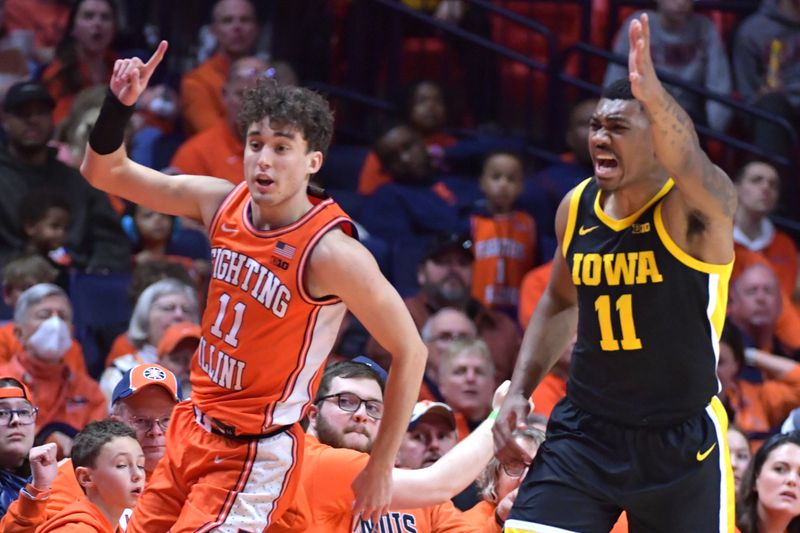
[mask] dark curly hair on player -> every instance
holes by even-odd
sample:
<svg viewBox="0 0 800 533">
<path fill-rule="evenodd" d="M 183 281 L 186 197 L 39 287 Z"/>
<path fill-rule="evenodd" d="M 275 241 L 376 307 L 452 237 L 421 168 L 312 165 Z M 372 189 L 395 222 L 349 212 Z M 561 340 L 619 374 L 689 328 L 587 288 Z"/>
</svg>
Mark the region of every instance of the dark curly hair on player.
<svg viewBox="0 0 800 533">
<path fill-rule="evenodd" d="M 325 154 L 333 136 L 333 113 L 327 101 L 320 94 L 302 87 L 279 85 L 272 79 L 259 79 L 256 86 L 245 93 L 238 121 L 241 131 L 246 134 L 247 128 L 252 124 L 269 117 L 271 122 L 297 129 L 307 142 L 309 151 L 319 151 Z"/>
<path fill-rule="evenodd" d="M 630 81 L 627 77 L 624 78 L 620 78 L 614 81 L 602 90 L 601 98 L 613 100 L 633 100 L 635 98 L 632 92 Z"/>
</svg>

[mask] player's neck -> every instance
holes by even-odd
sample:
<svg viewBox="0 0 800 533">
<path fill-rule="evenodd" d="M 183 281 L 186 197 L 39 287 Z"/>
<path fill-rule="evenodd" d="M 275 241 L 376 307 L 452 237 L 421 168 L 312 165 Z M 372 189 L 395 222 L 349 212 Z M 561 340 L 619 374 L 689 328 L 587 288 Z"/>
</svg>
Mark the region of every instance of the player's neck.
<svg viewBox="0 0 800 533">
<path fill-rule="evenodd" d="M 251 221 L 256 229 L 263 231 L 267 231 L 290 225 L 298 220 L 304 215 L 313 207 L 304 191 L 303 194 L 291 198 L 278 204 L 266 207 L 260 206 L 251 200 L 251 211 L 250 213 Z"/>
<path fill-rule="evenodd" d="M 638 182 L 622 186 L 613 191 L 606 193 L 602 193 L 600 200 L 600 204 L 604 213 L 614 219 L 620 220 L 629 216 L 636 212 L 652 200 L 655 196 L 663 187 L 667 179 L 665 176 L 663 180 L 639 180 Z"/>
</svg>

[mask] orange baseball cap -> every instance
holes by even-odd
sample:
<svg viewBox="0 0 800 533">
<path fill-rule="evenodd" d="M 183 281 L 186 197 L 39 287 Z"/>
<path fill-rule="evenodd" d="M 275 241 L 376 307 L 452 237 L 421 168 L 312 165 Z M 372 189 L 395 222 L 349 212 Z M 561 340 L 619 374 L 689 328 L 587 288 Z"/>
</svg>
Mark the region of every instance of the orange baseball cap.
<svg viewBox="0 0 800 533">
<path fill-rule="evenodd" d="M 201 327 L 191 322 L 179 322 L 168 327 L 157 347 L 157 354 L 160 358 L 174 351 L 178 344 L 185 339 L 195 339 L 199 340 L 201 336 Z"/>
<path fill-rule="evenodd" d="M 22 386 L 11 385 L 0 388 L 0 399 L 17 398 L 21 398 L 26 400 L 33 405 L 33 400 L 32 395 L 28 387 L 21 381 L 16 378 L 12 378 Z M 0 376 L 0 379 L 7 378 L 11 378 L 11 376 Z"/>
<path fill-rule="evenodd" d="M 132 368 L 124 373 L 123 377 L 113 390 L 112 399 L 112 405 L 118 401 L 130 397 L 143 389 L 150 386 L 158 386 L 162 387 L 174 398 L 176 402 L 180 402 L 182 398 L 182 393 L 180 385 L 176 376 L 169 369 L 157 364 L 141 364 Z"/>
</svg>

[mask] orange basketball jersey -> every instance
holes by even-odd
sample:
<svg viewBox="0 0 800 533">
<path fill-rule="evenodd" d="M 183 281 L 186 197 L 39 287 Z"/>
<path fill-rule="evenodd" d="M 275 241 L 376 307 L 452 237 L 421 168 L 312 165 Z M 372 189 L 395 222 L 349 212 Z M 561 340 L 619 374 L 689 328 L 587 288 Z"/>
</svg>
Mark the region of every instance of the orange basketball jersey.
<svg viewBox="0 0 800 533">
<path fill-rule="evenodd" d="M 472 296 L 490 308 L 516 308 L 519 300 L 519 290 L 523 277 L 534 265 L 534 257 L 536 242 L 536 225 L 534 219 L 528 214 L 518 210 L 505 215 L 488 215 L 474 214 L 471 218 L 471 229 L 474 246 L 475 259 L 473 269 Z"/>
<path fill-rule="evenodd" d="M 245 183 L 240 183 L 224 201 L 210 225 L 212 268 L 207 304 L 202 321 L 203 333 L 191 367 L 192 401 L 205 415 L 239 435 L 257 435 L 291 424 L 301 419 L 315 394 L 322 368 L 335 339 L 346 308 L 339 298 L 333 297 L 317 300 L 306 292 L 303 281 L 306 263 L 315 245 L 326 232 L 338 226 L 351 236 L 356 235 L 351 220 L 332 199 L 308 195 L 314 205 L 305 215 L 291 225 L 267 231 L 256 230 L 250 220 L 250 195 Z"/>
</svg>

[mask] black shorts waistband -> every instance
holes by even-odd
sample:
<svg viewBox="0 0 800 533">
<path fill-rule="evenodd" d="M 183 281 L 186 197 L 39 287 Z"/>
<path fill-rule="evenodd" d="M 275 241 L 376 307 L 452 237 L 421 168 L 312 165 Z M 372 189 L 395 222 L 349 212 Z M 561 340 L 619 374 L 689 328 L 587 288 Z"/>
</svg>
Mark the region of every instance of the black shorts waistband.
<svg viewBox="0 0 800 533">
<path fill-rule="evenodd" d="M 237 434 L 235 428 L 203 413 L 197 406 L 193 405 L 196 422 L 207 431 L 214 434 L 233 440 L 247 442 L 269 438 L 280 434 L 286 431 L 292 427 L 291 425 L 280 426 L 268 432 L 259 434 Z"/>
</svg>

